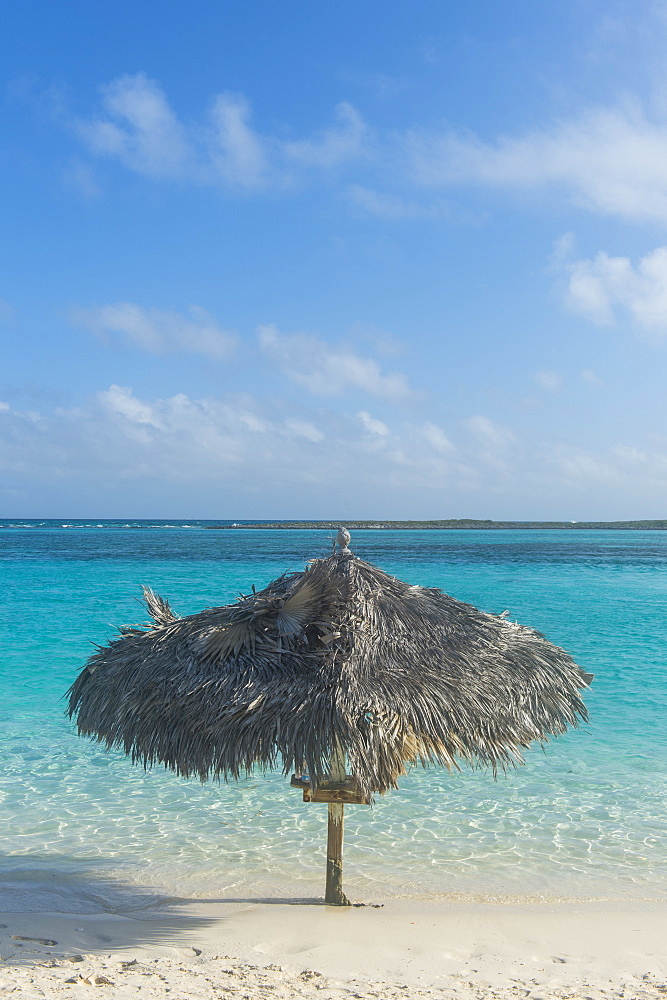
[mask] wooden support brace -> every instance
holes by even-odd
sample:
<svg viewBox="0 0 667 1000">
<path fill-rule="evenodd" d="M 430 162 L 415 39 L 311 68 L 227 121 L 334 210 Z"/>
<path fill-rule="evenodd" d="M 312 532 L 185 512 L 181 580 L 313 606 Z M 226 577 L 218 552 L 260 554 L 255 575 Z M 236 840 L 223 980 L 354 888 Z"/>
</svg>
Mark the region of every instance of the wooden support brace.
<svg viewBox="0 0 667 1000">
<path fill-rule="evenodd" d="M 302 789 L 304 802 L 328 803 L 335 802 L 354 804 L 370 804 L 370 797 L 361 793 L 354 776 L 346 776 L 342 781 L 322 780 L 313 789 L 309 778 L 293 775 L 291 781 L 291 787 Z"/>
</svg>

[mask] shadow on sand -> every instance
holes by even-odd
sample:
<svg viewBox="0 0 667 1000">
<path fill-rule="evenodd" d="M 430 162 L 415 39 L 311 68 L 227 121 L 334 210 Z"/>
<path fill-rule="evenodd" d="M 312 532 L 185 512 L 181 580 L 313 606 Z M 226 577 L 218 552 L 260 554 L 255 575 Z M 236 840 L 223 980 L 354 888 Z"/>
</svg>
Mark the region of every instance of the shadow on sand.
<svg viewBox="0 0 667 1000">
<path fill-rule="evenodd" d="M 117 877 L 118 860 L 114 858 L 81 859 L 61 854 L 41 854 L 0 856 L 0 958 L 11 964 L 34 964 L 48 959 L 94 952 L 121 952 L 136 948 L 188 948 L 201 932 L 227 917 L 227 913 L 215 913 L 215 908 L 233 906 L 241 910 L 258 905 L 281 905 L 322 907 L 326 905 L 321 897 L 229 896 L 198 898 L 168 896 L 155 889 Z M 201 912 L 211 907 L 210 915 Z M 224 939 L 219 946 L 224 950 Z"/>
<path fill-rule="evenodd" d="M 168 896 L 153 889 L 120 879 L 110 873 L 117 864 L 116 859 L 82 860 L 59 854 L 0 857 L 0 955 L 7 962 L 17 964 L 33 964 L 49 956 L 56 957 L 80 952 L 119 951 L 137 947 L 178 946 L 182 943 L 184 924 L 194 934 L 215 923 L 215 918 L 197 915 L 177 916 L 176 907 L 188 901 Z"/>
</svg>

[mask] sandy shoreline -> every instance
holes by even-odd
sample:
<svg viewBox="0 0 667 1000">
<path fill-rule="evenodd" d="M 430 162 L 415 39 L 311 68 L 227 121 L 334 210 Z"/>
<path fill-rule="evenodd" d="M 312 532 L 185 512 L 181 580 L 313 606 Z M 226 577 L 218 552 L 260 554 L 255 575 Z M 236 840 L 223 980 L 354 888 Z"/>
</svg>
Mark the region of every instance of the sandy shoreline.
<svg viewBox="0 0 667 1000">
<path fill-rule="evenodd" d="M 667 996 L 667 905 L 660 903 L 547 903 L 543 904 L 439 903 L 400 900 L 387 902 L 383 908 L 338 909 L 319 905 L 234 901 L 178 903 L 162 911 L 143 911 L 139 917 L 112 914 L 4 913 L 0 922 L 0 996 L 31 997 L 88 996 L 98 987 L 114 997 L 176 998 L 263 997 L 460 997 L 654 998 Z"/>
</svg>

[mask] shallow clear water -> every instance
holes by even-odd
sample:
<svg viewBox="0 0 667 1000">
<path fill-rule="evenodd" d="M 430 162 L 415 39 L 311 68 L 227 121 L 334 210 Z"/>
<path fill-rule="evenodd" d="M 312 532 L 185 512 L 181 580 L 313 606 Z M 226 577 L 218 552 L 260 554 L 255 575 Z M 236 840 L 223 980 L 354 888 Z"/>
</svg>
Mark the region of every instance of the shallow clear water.
<svg viewBox="0 0 667 1000">
<path fill-rule="evenodd" d="M 182 614 L 225 602 L 331 549 L 328 531 L 205 530 L 203 522 L 53 522 L 5 521 L 0 529 L 1 656 L 0 761 L 0 877 L 7 908 L 24 906 L 29 889 L 32 905 L 79 911 L 141 908 L 157 896 L 241 897 L 322 895 L 326 806 L 305 803 L 280 774 L 258 775 L 237 785 L 201 785 L 158 770 L 148 773 L 78 737 L 64 715 L 64 693 L 96 643 L 113 636 L 113 626 L 146 618 L 137 600 L 142 582 L 152 585 Z M 495 781 L 487 772 L 414 771 L 374 807 L 350 806 L 346 812 L 346 876 L 349 893 L 363 900 L 405 894 L 508 898 L 667 898 L 667 668 L 667 532 L 531 531 L 357 531 L 351 546 L 357 554 L 410 582 L 440 587 L 457 598 L 538 628 L 597 676 L 587 699 L 592 723 L 528 754 L 525 766 Z"/>
</svg>

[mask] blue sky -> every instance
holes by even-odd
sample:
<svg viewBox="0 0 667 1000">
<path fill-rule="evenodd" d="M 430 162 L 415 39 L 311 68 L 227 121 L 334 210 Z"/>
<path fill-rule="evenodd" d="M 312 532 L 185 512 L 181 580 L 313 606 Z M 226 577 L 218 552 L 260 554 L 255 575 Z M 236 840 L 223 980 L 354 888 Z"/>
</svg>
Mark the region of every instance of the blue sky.
<svg viewBox="0 0 667 1000">
<path fill-rule="evenodd" d="M 0 517 L 472 517 L 567 520 L 666 517 L 667 431 L 664 382 L 667 341 L 667 4 L 653 0 L 465 0 L 337 0 L 333 3 L 256 0 L 111 0 L 0 0 L 0 339 Z"/>
</svg>

